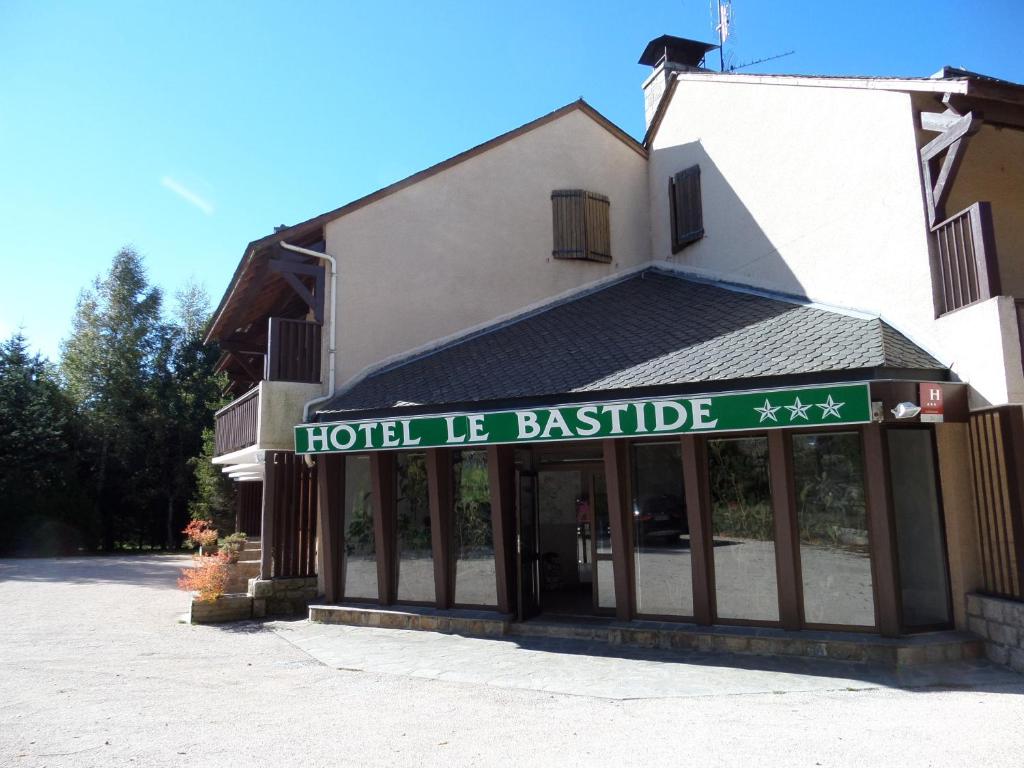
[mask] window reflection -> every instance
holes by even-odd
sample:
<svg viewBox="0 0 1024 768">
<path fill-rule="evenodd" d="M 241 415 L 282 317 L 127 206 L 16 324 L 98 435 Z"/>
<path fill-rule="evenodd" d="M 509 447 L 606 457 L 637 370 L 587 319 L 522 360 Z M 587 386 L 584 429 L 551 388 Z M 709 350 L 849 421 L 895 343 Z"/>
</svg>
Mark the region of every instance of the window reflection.
<svg viewBox="0 0 1024 768">
<path fill-rule="evenodd" d="M 714 574 L 717 612 L 718 618 L 775 621 L 779 619 L 774 534 L 774 524 L 769 479 L 767 438 L 762 438 L 710 440 L 708 444 L 709 476 L 712 516 Z"/>
<path fill-rule="evenodd" d="M 950 621 L 949 595 L 946 559 L 931 431 L 925 429 L 903 428 L 888 430 L 889 458 L 900 578 L 902 617 L 905 627 L 920 627 L 947 625 Z"/>
<path fill-rule="evenodd" d="M 485 451 L 456 451 L 454 455 L 454 527 L 456 558 L 455 603 L 466 605 L 497 605 L 497 599 L 493 535 L 489 489 L 487 455 Z"/>
<path fill-rule="evenodd" d="M 805 619 L 806 623 L 868 626 L 875 625 L 871 567 L 864 490 L 861 444 L 858 433 L 796 434 L 792 440 L 795 489 L 797 503 Z"/>
<path fill-rule="evenodd" d="M 345 564 L 344 588 L 346 598 L 378 600 L 378 584 L 374 532 L 373 510 L 369 461 L 368 456 L 345 456 L 344 466 L 345 476 L 344 534 Z"/>
<path fill-rule="evenodd" d="M 691 555 L 688 525 L 685 512 L 680 444 L 673 442 L 633 445 L 633 514 L 635 559 L 636 605 L 638 613 L 652 615 L 693 616 Z"/>
<path fill-rule="evenodd" d="M 400 602 L 435 602 L 432 543 L 425 453 L 399 453 L 396 462 L 397 531 L 398 545 L 398 582 L 397 597 Z"/>
</svg>

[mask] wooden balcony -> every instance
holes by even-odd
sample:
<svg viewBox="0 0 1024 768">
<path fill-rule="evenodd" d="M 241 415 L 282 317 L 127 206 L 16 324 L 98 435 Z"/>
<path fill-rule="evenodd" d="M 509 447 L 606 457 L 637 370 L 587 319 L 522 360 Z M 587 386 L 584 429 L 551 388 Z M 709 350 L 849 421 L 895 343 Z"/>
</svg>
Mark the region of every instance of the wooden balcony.
<svg viewBox="0 0 1024 768">
<path fill-rule="evenodd" d="M 257 438 L 259 407 L 259 388 L 257 386 L 215 413 L 215 456 L 221 456 L 256 444 Z"/>
<path fill-rule="evenodd" d="M 991 210 L 989 202 L 977 202 L 968 208 L 937 224 L 931 229 L 934 240 L 933 266 L 936 314 L 940 316 L 965 306 L 988 299 L 1000 294 L 999 272 L 994 241 Z"/>
</svg>

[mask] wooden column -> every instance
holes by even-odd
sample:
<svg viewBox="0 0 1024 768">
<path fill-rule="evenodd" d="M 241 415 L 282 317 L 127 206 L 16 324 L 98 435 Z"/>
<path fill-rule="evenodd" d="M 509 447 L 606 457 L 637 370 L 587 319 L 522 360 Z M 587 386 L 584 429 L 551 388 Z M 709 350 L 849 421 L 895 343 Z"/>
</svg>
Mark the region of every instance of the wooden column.
<svg viewBox="0 0 1024 768">
<path fill-rule="evenodd" d="M 768 437 L 770 482 L 774 524 L 775 550 L 780 621 L 783 628 L 789 630 L 799 630 L 802 623 L 802 593 L 799 551 L 798 528 L 795 499 L 790 435 L 780 430 L 769 430 Z"/>
<path fill-rule="evenodd" d="M 514 449 L 507 445 L 489 445 L 487 449 L 487 459 L 492 528 L 494 549 L 498 609 L 503 613 L 513 613 L 516 605 L 516 550 L 515 481 Z"/>
<path fill-rule="evenodd" d="M 279 452 L 273 451 L 266 451 L 264 455 L 264 477 L 262 499 L 260 579 L 265 580 L 271 579 L 273 575 L 273 556 L 275 523 L 275 502 L 277 495 L 277 487 L 280 480 L 280 474 L 277 462 Z"/>
<path fill-rule="evenodd" d="M 888 473 L 888 455 L 885 432 L 879 424 L 873 423 L 863 426 L 864 463 L 869 534 L 877 620 L 880 634 L 891 637 L 900 635 L 900 610 L 891 495 Z"/>
<path fill-rule="evenodd" d="M 374 533 L 378 578 L 378 591 L 380 604 L 389 605 L 395 603 L 397 592 L 396 532 L 395 455 L 390 452 L 372 452 L 370 456 L 370 464 L 372 491 L 374 508 Z"/>
<path fill-rule="evenodd" d="M 682 449 L 682 465 L 691 551 L 694 615 L 697 624 L 712 625 L 714 615 L 714 590 L 712 554 L 712 538 L 710 528 L 710 500 L 708 480 L 707 447 L 706 438 L 685 434 L 681 439 Z"/>
<path fill-rule="evenodd" d="M 344 598 L 344 534 L 345 458 L 343 454 L 322 454 L 317 457 L 317 506 L 318 540 L 320 544 L 321 570 L 325 599 L 329 602 L 338 602 Z"/>
<path fill-rule="evenodd" d="M 616 600 L 616 617 L 621 620 L 629 620 L 632 616 L 632 553 L 628 545 L 629 541 L 627 530 L 629 509 L 628 488 L 628 444 L 625 440 L 607 439 L 602 441 L 604 460 L 604 466 L 613 554 L 614 589 Z"/>
<path fill-rule="evenodd" d="M 455 574 L 454 545 L 454 536 L 452 524 L 453 514 L 453 476 L 452 449 L 435 448 L 426 450 L 426 461 L 434 575 L 436 606 L 443 609 L 452 607 L 454 600 Z"/>
</svg>

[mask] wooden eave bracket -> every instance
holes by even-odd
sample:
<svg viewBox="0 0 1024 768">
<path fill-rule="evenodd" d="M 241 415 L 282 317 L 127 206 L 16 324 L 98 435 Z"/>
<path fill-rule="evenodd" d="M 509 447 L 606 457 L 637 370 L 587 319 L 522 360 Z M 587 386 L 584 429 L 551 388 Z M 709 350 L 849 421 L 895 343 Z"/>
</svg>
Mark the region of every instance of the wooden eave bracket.
<svg viewBox="0 0 1024 768">
<path fill-rule="evenodd" d="M 268 263 L 270 270 L 280 274 L 286 282 L 314 313 L 316 322 L 323 323 L 324 319 L 324 308 L 325 272 L 322 266 L 310 264 L 292 258 L 289 253 L 286 257 L 283 252 L 280 258 L 270 259 Z M 312 277 L 314 281 L 314 287 L 312 291 L 299 279 L 299 275 Z"/>
<path fill-rule="evenodd" d="M 923 130 L 939 132 L 937 136 L 920 149 L 920 154 L 930 226 L 934 227 L 937 222 L 945 218 L 944 205 L 964 152 L 969 137 L 979 130 L 982 122 L 980 117 L 971 112 L 961 115 L 948 98 L 943 97 L 948 109 L 942 113 L 921 113 L 921 126 Z M 944 152 L 942 163 L 936 175 L 933 165 Z"/>
</svg>

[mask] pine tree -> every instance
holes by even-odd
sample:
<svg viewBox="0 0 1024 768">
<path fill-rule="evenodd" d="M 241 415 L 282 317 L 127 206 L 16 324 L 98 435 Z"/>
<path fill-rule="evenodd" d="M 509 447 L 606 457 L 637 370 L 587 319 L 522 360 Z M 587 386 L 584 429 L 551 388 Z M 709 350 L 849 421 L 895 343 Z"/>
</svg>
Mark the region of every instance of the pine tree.
<svg viewBox="0 0 1024 768">
<path fill-rule="evenodd" d="M 162 447 L 153 443 L 146 424 L 154 410 L 151 384 L 163 330 L 160 320 L 162 296 L 159 288 L 149 285 L 140 256 L 131 248 L 123 248 L 114 258 L 109 273 L 80 295 L 70 338 L 64 344 L 62 366 L 68 393 L 90 439 L 83 441 L 81 458 L 94 481 L 96 512 L 100 525 L 103 550 L 111 551 L 119 541 L 142 540 L 151 499 L 147 492 L 152 479 L 144 470 L 153 463 L 148 459 Z"/>
<path fill-rule="evenodd" d="M 0 344 L 0 449 L 0 529 L 8 534 L 0 539 L 0 550 L 15 551 L 41 547 L 47 551 L 64 551 L 74 548 L 79 537 L 76 529 L 73 506 L 68 505 L 72 476 L 69 460 L 71 413 L 69 405 L 61 391 L 52 365 L 39 355 L 29 354 L 25 336 L 19 331 Z"/>
</svg>

